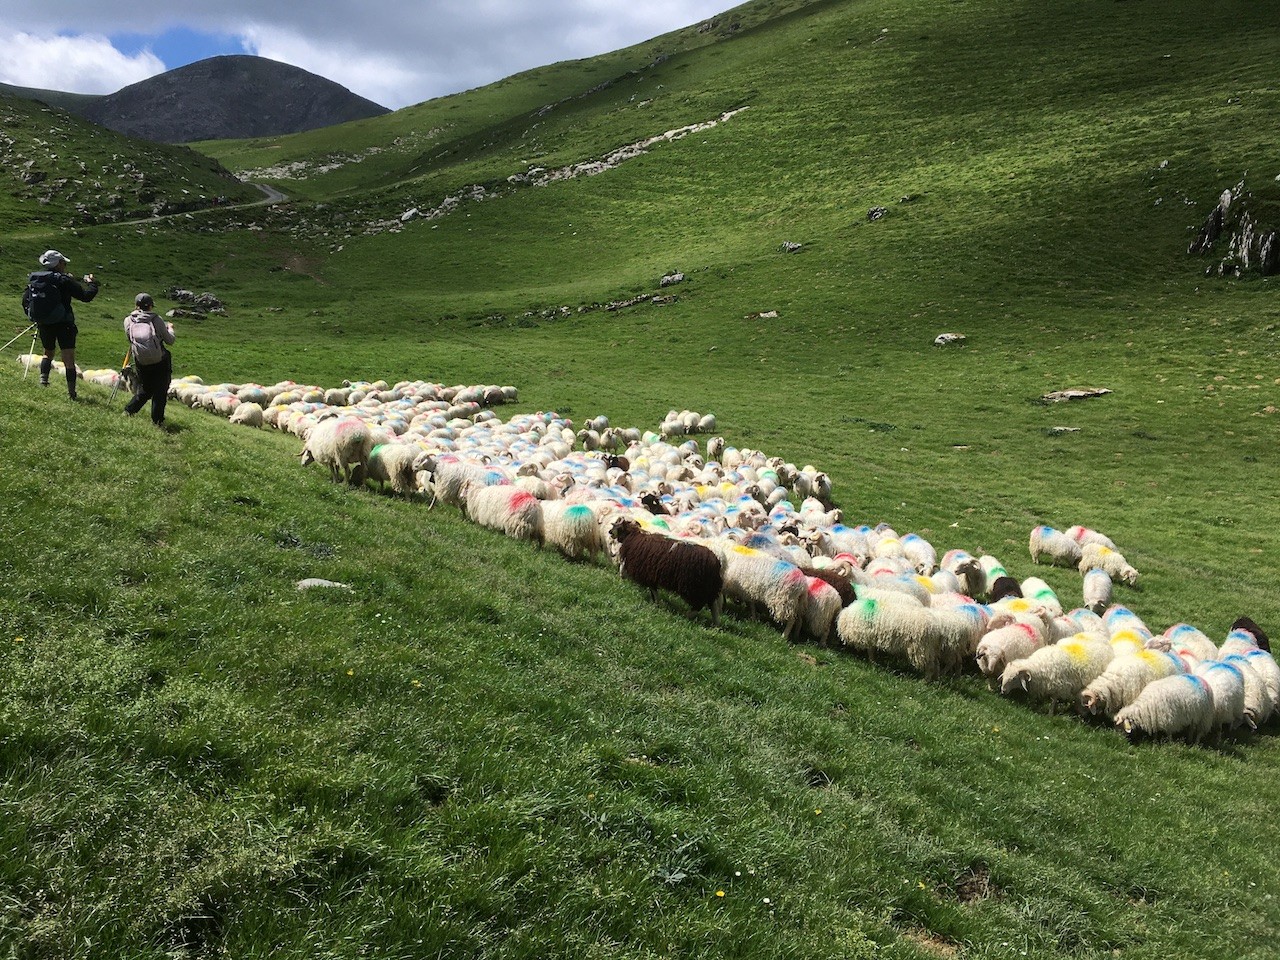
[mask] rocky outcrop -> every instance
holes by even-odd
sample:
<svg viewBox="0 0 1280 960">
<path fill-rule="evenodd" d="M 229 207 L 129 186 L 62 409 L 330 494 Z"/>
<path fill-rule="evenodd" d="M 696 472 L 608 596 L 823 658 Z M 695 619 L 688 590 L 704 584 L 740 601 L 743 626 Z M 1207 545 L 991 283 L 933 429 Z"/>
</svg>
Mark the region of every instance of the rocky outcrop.
<svg viewBox="0 0 1280 960">
<path fill-rule="evenodd" d="M 1223 191 L 1216 206 L 1201 227 L 1188 249 L 1188 254 L 1202 256 L 1212 255 L 1218 258 L 1217 263 L 1207 268 L 1206 273 L 1227 276 L 1239 276 L 1249 272 L 1267 275 L 1280 273 L 1280 231 L 1265 221 L 1273 223 L 1280 218 L 1273 209 L 1268 212 L 1265 205 L 1246 189 L 1243 179 L 1234 188 Z"/>
</svg>

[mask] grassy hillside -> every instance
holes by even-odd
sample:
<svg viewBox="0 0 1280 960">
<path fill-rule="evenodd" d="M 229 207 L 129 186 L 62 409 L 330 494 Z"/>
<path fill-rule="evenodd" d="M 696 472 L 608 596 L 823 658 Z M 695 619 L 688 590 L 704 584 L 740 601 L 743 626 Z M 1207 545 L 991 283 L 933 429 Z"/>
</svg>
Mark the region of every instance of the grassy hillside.
<svg viewBox="0 0 1280 960">
<path fill-rule="evenodd" d="M 134 141 L 38 101 L 0 93 L 0 216 L 4 217 L 6 238 L 16 235 L 27 239 L 44 232 L 72 229 L 95 223 L 119 223 L 160 214 L 183 213 L 223 203 L 246 202 L 262 199 L 260 192 L 236 179 L 209 157 L 185 148 Z"/>
<path fill-rule="evenodd" d="M 79 406 L 26 380 L 11 355 L 0 365 L 3 528 L 13 549 L 0 562 L 0 769 L 6 800 L 0 942 L 12 956 L 1266 957 L 1280 918 L 1268 803 L 1280 776 L 1275 728 L 1216 747 L 1127 743 L 1113 731 L 1002 699 L 971 675 L 935 684 L 815 646 L 788 648 L 771 629 L 731 616 L 718 631 L 619 582 L 611 567 L 569 563 L 469 525 L 452 511 L 341 488 L 296 463 L 297 442 L 177 408 L 170 435 L 122 417 L 98 387 Z M 1210 31 L 1197 3 L 879 2 L 745 5 L 737 30 L 695 31 L 586 63 L 559 65 L 372 121 L 269 143 L 200 145 L 236 171 L 305 161 L 288 205 L 62 233 L 60 212 L 0 226 L 0 263 L 16 277 L 50 244 L 104 276 L 101 297 L 79 310 L 83 366 L 117 363 L 120 319 L 138 290 L 182 286 L 222 297 L 228 316 L 178 323 L 177 372 L 238 381 L 420 378 L 520 386 L 521 406 L 654 428 L 670 407 L 714 412 L 727 439 L 830 471 L 845 516 L 1001 557 L 1017 576 L 1035 573 L 1077 603 L 1079 575 L 1030 566 L 1025 544 L 1032 525 L 1084 523 L 1109 532 L 1143 575 L 1141 589 L 1116 594 L 1157 629 L 1188 620 L 1218 639 L 1240 613 L 1278 633 L 1274 440 L 1279 393 L 1275 280 L 1210 278 L 1184 251 L 1221 191 L 1243 178 L 1272 190 L 1278 12 L 1220 4 Z M 657 144 L 606 172 L 535 186 L 507 178 L 575 164 L 746 107 L 714 126 Z M 679 269 L 673 302 L 608 311 Z M 1050 389 L 1107 386 L 1111 395 L 1063 406 L 1038 402 Z M 312 575 L 351 583 L 350 594 L 297 594 L 293 582 Z M 479 184 L 491 198 L 401 222 Z M 931 346 L 944 330 L 968 335 L 963 349 Z M 317 174 L 334 156 L 367 157 Z"/>
</svg>

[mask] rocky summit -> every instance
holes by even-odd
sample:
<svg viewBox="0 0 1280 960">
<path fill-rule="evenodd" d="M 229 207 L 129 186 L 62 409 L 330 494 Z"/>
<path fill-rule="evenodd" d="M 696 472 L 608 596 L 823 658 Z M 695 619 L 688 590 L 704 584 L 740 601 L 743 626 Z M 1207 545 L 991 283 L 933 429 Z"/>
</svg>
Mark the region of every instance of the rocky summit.
<svg viewBox="0 0 1280 960">
<path fill-rule="evenodd" d="M 357 95 L 338 84 L 294 66 L 255 56 L 219 56 L 194 63 L 136 83 L 89 103 L 80 112 L 90 120 L 127 135 L 164 143 L 179 143 L 215 139 L 235 139 L 295 133 L 389 113 L 388 109 Z"/>
</svg>

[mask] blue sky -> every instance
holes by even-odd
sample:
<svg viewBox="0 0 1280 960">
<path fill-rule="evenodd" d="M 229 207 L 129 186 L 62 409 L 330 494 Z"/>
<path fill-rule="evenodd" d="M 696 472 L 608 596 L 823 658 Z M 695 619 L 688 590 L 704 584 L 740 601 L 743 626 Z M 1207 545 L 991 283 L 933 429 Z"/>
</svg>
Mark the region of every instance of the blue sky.
<svg viewBox="0 0 1280 960">
<path fill-rule="evenodd" d="M 735 6 L 728 0 L 418 0 L 393 7 L 375 7 L 364 0 L 97 0 L 64 0 L 40 10 L 18 0 L 0 0 L 0 83 L 68 92 L 105 94 L 160 73 L 219 54 L 253 54 L 291 64 L 337 82 L 356 93 L 393 109 L 482 85 L 536 66 L 598 55 L 703 21 Z"/>
<path fill-rule="evenodd" d="M 134 57 L 148 49 L 171 69 L 215 56 L 246 53 L 244 46 L 238 39 L 230 35 L 204 33 L 185 27 L 172 27 L 159 35 L 132 33 L 110 34 L 107 38 L 115 48 L 127 57 Z"/>
</svg>

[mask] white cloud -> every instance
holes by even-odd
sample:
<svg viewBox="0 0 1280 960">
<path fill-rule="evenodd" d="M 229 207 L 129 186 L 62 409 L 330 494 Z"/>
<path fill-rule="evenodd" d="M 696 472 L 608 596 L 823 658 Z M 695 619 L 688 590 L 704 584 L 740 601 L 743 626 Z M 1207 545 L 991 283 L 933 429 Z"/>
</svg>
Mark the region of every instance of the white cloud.
<svg viewBox="0 0 1280 960">
<path fill-rule="evenodd" d="M 243 44 L 225 53 L 254 52 L 322 75 L 371 100 L 396 108 L 488 83 L 533 67 L 606 53 L 706 19 L 733 6 L 735 0 L 479 0 L 418 0 L 395 8 L 372 9 L 365 0 L 307 0 L 301 4 L 257 0 L 64 0 L 32 17 L 18 11 L 18 0 L 0 0 L 0 40 L 5 50 L 0 81 L 77 92 L 109 92 L 147 76 L 183 65 L 186 61 L 162 64 L 146 51 L 132 58 L 112 49 L 104 36 L 130 33 L 153 37 L 179 27 Z M 32 51 L 21 51 L 13 36 L 22 30 Z M 56 32 L 66 35 L 84 30 L 80 37 L 30 35 Z"/>
<path fill-rule="evenodd" d="M 340 84 L 355 93 L 379 104 L 400 106 L 407 102 L 403 95 L 420 83 L 421 78 L 401 61 L 377 48 L 346 42 L 319 44 L 311 39 L 288 30 L 252 25 L 241 31 L 245 49 L 253 54 L 292 65 Z"/>
<path fill-rule="evenodd" d="M 131 57 L 122 54 L 105 37 L 92 35 L 68 36 L 36 36 L 25 32 L 9 33 L 0 29 L 0 47 L 6 51 L 0 62 L 0 82 L 26 87 L 67 92 L 106 94 L 165 71 L 167 66 L 147 49 Z"/>
</svg>

